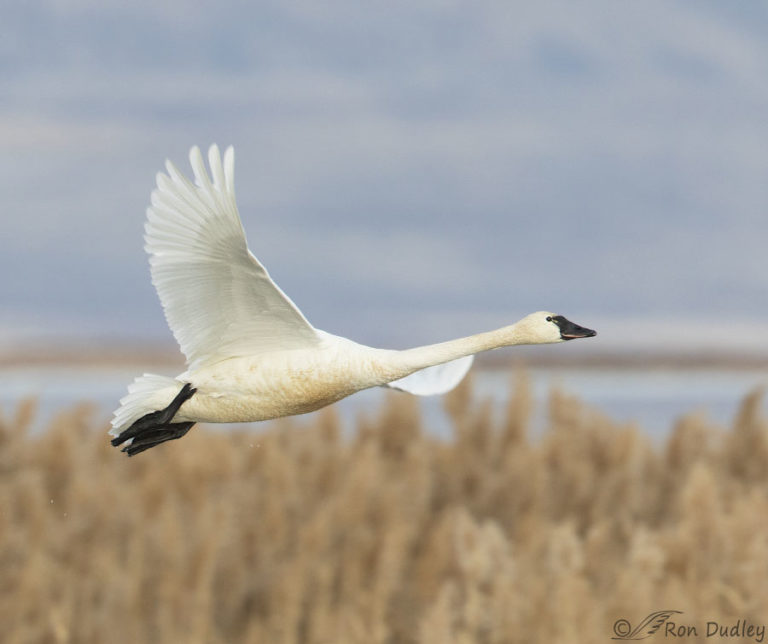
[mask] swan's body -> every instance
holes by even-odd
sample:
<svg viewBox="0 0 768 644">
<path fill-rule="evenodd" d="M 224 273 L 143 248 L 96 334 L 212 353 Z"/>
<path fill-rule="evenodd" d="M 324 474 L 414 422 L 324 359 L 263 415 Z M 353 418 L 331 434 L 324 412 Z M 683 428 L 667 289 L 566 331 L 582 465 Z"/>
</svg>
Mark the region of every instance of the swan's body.
<svg viewBox="0 0 768 644">
<path fill-rule="evenodd" d="M 266 270 L 248 250 L 234 195 L 234 155 L 231 147 L 226 151 L 223 165 L 216 145 L 209 149 L 210 179 L 198 148 L 192 148 L 189 156 L 197 184 L 191 183 L 168 161 L 168 175 L 159 174 L 147 214 L 146 239 L 152 274 L 168 323 L 188 360 L 189 369 L 175 378 L 146 374 L 135 380 L 112 421 L 113 445 L 132 440 L 124 450 L 133 454 L 185 433 L 196 422 L 249 422 L 311 412 L 371 386 L 386 386 L 421 395 L 445 393 L 464 377 L 475 353 L 503 346 L 550 343 L 596 334 L 549 312 L 535 313 L 508 327 L 452 341 L 401 351 L 376 349 L 315 329 L 269 276 Z"/>
</svg>

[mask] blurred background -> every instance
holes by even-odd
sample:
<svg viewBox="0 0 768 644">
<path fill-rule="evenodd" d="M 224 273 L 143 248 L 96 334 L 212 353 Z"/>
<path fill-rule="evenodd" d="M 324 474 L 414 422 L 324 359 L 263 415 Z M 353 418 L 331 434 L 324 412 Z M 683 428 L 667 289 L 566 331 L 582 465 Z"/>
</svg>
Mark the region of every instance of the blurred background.
<svg viewBox="0 0 768 644">
<path fill-rule="evenodd" d="M 5 4 L 0 29 L 0 639 L 8 644 L 179 642 L 195 644 L 604 642 L 627 633 L 655 609 L 675 610 L 672 620 L 705 631 L 706 623 L 768 625 L 768 419 L 759 389 L 768 379 L 768 3 L 680 0 L 549 2 L 394 0 L 388 2 L 40 0 Z M 542 347 L 521 347 L 483 355 L 464 383 L 448 396 L 425 399 L 372 389 L 312 415 L 215 431 L 199 425 L 185 438 L 129 460 L 106 441 L 108 418 L 133 377 L 146 371 L 174 375 L 184 366 L 151 283 L 141 235 L 149 196 L 166 157 L 188 172 L 188 148 L 235 145 L 237 198 L 251 248 L 316 327 L 372 345 L 398 349 L 504 326 L 533 311 L 550 309 L 599 332 L 597 338 Z"/>
<path fill-rule="evenodd" d="M 595 341 L 497 354 L 495 364 L 601 361 L 602 366 L 665 367 L 667 380 L 626 381 L 615 373 L 560 375 L 570 387 L 621 416 L 662 424 L 692 404 L 709 405 L 722 417 L 746 388 L 760 382 L 768 360 L 768 275 L 765 258 L 768 200 L 768 8 L 759 3 L 647 2 L 628 6 L 597 0 L 585 3 L 435 2 L 257 2 L 189 3 L 138 0 L 132 3 L 53 0 L 13 4 L 4 11 L 0 52 L 0 183 L 4 224 L 0 247 L 0 355 L 4 356 L 0 402 L 39 391 L 51 405 L 90 396 L 101 400 L 107 412 L 135 371 L 74 371 L 72 361 L 116 364 L 127 356 L 168 356 L 168 374 L 182 364 L 149 278 L 141 231 L 155 175 L 167 157 L 186 170 L 189 146 L 235 145 L 238 201 L 251 248 L 315 326 L 367 344 L 396 348 L 442 340 L 508 324 L 533 310 L 553 310 L 600 332 Z M 669 367 L 713 368 L 703 380 L 686 373 L 671 384 Z M 673 390 L 674 404 L 656 419 L 642 414 Z M 650 388 L 632 408 L 626 399 Z M 728 398 L 716 402 L 706 385 Z M 39 367 L 63 364 L 64 372 Z"/>
</svg>

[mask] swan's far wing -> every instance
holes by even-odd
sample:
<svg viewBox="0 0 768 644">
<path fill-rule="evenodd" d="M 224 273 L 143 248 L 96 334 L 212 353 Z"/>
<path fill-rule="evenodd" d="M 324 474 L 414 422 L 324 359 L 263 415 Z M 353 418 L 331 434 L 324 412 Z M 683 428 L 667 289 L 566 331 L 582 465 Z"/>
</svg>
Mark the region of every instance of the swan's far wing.
<svg viewBox="0 0 768 644">
<path fill-rule="evenodd" d="M 470 355 L 445 363 L 429 367 L 415 372 L 403 378 L 390 382 L 384 386 L 422 396 L 443 394 L 455 388 L 470 369 L 474 356 Z"/>
<path fill-rule="evenodd" d="M 218 149 L 214 144 L 209 151 L 210 178 L 198 147 L 193 147 L 189 153 L 196 183 L 190 182 L 170 161 L 166 162 L 167 174 L 157 174 L 157 188 L 153 191 L 145 229 L 146 250 L 150 256 L 152 281 L 158 293 L 169 325 L 192 369 L 232 357 L 311 346 L 319 343 L 318 335 L 299 310 L 271 279 L 266 270 L 249 251 L 235 201 L 234 186 L 234 152 L 231 146 L 226 150 L 223 165 Z"/>
</svg>

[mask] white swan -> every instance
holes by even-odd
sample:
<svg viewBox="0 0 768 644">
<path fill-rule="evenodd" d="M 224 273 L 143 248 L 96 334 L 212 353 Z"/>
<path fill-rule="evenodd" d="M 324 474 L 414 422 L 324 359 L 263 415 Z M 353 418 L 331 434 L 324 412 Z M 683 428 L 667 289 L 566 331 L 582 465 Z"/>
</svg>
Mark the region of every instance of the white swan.
<svg viewBox="0 0 768 644">
<path fill-rule="evenodd" d="M 145 247 L 150 256 L 151 274 L 168 322 L 188 362 L 188 370 L 175 378 L 146 374 L 132 382 L 112 420 L 112 445 L 128 444 L 122 449 L 131 456 L 162 442 L 183 436 L 195 422 L 226 422 L 257 421 L 313 411 L 368 387 L 385 386 L 420 395 L 439 394 L 454 388 L 467 372 L 475 353 L 510 345 L 553 343 L 575 338 L 595 336 L 595 332 L 548 312 L 533 313 L 509 327 L 447 342 L 401 351 L 375 349 L 314 328 L 291 301 L 271 279 L 266 270 L 249 251 L 234 197 L 234 150 L 229 146 L 222 161 L 216 145 L 209 149 L 210 178 L 198 147 L 191 148 L 190 159 L 196 183 L 191 183 L 170 161 L 166 162 L 167 175 L 159 172 L 147 214 Z"/>
</svg>

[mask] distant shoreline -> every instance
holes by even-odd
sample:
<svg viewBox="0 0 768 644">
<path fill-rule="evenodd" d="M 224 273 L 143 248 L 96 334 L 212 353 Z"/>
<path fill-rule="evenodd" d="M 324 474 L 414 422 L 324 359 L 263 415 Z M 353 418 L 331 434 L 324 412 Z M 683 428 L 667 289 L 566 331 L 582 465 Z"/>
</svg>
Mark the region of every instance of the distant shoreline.
<svg viewBox="0 0 768 644">
<path fill-rule="evenodd" d="M 521 347 L 510 351 L 504 350 L 482 354 L 477 357 L 477 367 L 491 370 L 518 368 L 562 368 L 640 370 L 649 369 L 682 370 L 714 369 L 721 370 L 764 370 L 768 374 L 768 354 L 746 354 L 725 350 L 712 349 L 697 351 L 664 352 L 657 350 L 639 349 L 635 351 L 553 351 L 548 347 Z M 30 367 L 99 366 L 153 368 L 178 368 L 180 372 L 185 369 L 183 357 L 176 348 L 166 345 L 115 346 L 91 346 L 59 348 L 42 347 L 0 351 L 0 368 Z"/>
<path fill-rule="evenodd" d="M 537 354 L 526 359 L 516 358 L 505 358 L 501 356 L 484 356 L 478 360 L 478 364 L 486 369 L 503 369 L 518 364 L 526 367 L 545 368 L 602 369 L 629 370 L 710 370 L 765 371 L 768 375 L 768 355 L 755 355 L 751 356 L 733 353 L 661 353 L 639 352 L 634 354 L 618 352 L 590 354 L 582 353 L 578 355 L 553 355 Z"/>
</svg>

